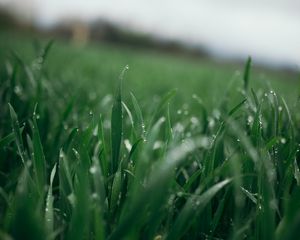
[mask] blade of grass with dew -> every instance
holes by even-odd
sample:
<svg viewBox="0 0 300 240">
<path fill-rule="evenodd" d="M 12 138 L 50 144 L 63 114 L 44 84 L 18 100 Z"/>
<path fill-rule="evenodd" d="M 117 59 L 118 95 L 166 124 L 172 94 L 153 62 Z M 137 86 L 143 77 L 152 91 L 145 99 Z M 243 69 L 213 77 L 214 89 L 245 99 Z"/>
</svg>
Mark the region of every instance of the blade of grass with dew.
<svg viewBox="0 0 300 240">
<path fill-rule="evenodd" d="M 110 203 L 110 210 L 113 215 L 115 211 L 118 204 L 119 197 L 121 192 L 122 184 L 122 171 L 121 167 L 119 167 L 114 176 L 111 192 Z"/>
<path fill-rule="evenodd" d="M 65 154 L 61 148 L 59 155 L 58 169 L 59 183 L 59 201 L 58 203 L 60 211 L 64 218 L 60 219 L 59 220 L 59 224 L 64 227 L 65 227 L 65 221 L 62 219 L 66 218 L 69 221 L 71 215 L 72 207 L 74 196 L 74 189 L 73 180 L 74 174 L 72 174 L 70 169 L 69 162 L 66 155 Z"/>
<path fill-rule="evenodd" d="M 76 154 L 78 159 L 78 163 L 74 171 L 75 178 L 74 191 L 70 193 L 74 195 L 74 201 L 72 205 L 72 212 L 66 239 L 82 239 L 87 234 L 89 234 L 90 229 L 89 225 L 82 225 L 82 222 L 88 222 L 90 218 L 90 210 L 91 198 L 89 175 L 88 175 L 91 170 L 91 160 L 88 152 L 88 148 L 92 135 L 94 129 L 95 123 L 92 121 L 89 125 L 86 130 L 81 133 L 80 138 L 79 150 Z M 83 208 L 84 205 L 87 208 Z"/>
<path fill-rule="evenodd" d="M 60 116 L 60 118 L 54 131 L 53 143 L 53 147 L 50 149 L 53 149 L 53 155 L 58 154 L 55 152 L 60 150 L 55 146 L 57 146 L 61 139 L 61 133 L 63 132 L 64 126 L 65 121 L 67 120 L 72 111 L 74 107 L 75 101 L 75 99 L 71 99 Z"/>
<path fill-rule="evenodd" d="M 226 125 L 226 121 L 231 118 L 231 116 L 235 113 L 245 104 L 246 100 L 247 99 L 245 99 L 231 109 L 226 117 L 228 118 L 222 121 L 221 121 L 220 125 L 217 130 L 213 140 L 209 151 L 207 156 L 207 160 L 203 163 L 205 164 L 204 171 L 205 169 L 203 176 L 202 174 L 202 179 L 207 177 L 208 176 L 213 172 L 214 168 L 218 163 L 218 161 L 220 165 L 220 160 L 225 158 L 222 149 L 224 148 L 224 144 L 223 137 L 224 139 L 223 133 Z M 218 156 L 218 153 L 222 155 Z"/>
<path fill-rule="evenodd" d="M 229 194 L 228 188 L 227 188 L 224 195 L 219 202 L 218 205 L 216 212 L 214 214 L 211 224 L 211 230 L 212 236 L 215 232 L 217 227 L 220 222 L 222 215 L 224 211 L 225 205 Z"/>
<path fill-rule="evenodd" d="M 102 173 L 105 178 L 109 175 L 109 164 L 108 159 L 107 148 L 104 133 L 102 118 L 102 116 L 100 115 L 98 123 L 98 141 L 101 142 L 102 148 L 102 153 L 100 157 L 100 164 Z"/>
<path fill-rule="evenodd" d="M 185 234 L 189 227 L 191 223 L 193 218 L 194 218 L 203 211 L 205 207 L 217 193 L 225 187 L 232 180 L 228 179 L 227 179 L 223 181 L 216 184 L 200 195 L 194 195 L 189 198 L 181 211 L 177 217 L 175 221 L 174 225 L 168 234 L 166 240 L 172 240 L 181 239 L 181 237 Z"/>
<path fill-rule="evenodd" d="M 15 134 L 14 132 L 13 132 L 9 134 L 4 137 L 0 140 L 0 148 L 3 148 L 7 146 L 16 139 Z M 20 131 L 21 135 L 24 129 L 24 127 L 21 127 Z"/>
<path fill-rule="evenodd" d="M 126 66 L 120 75 L 118 85 L 113 104 L 111 116 L 111 148 L 112 154 L 111 169 L 111 173 L 115 173 L 117 170 L 120 154 L 121 142 L 123 129 L 122 118 L 122 83 L 124 76 L 125 72 L 128 68 L 128 66 Z"/>
<path fill-rule="evenodd" d="M 124 161 L 123 159 L 122 165 L 122 169 L 126 169 L 128 166 L 128 164 L 136 150 L 138 146 L 143 140 L 142 138 L 141 138 L 137 140 L 132 146 L 129 153 L 127 159 L 126 157 Z"/>
<path fill-rule="evenodd" d="M 166 139 L 167 143 L 170 142 L 171 139 L 172 141 L 173 137 L 173 131 L 171 121 L 170 111 L 170 107 L 168 103 L 167 107 L 166 120 L 167 125 L 166 123 L 166 137 L 167 135 Z"/>
<path fill-rule="evenodd" d="M 90 169 L 90 174 L 92 175 L 92 179 L 94 186 L 94 192 L 92 195 L 96 194 L 96 198 L 92 198 L 93 200 L 94 207 L 92 210 L 92 217 L 94 236 L 95 239 L 103 240 L 105 239 L 106 231 L 105 220 L 104 218 L 107 214 L 108 209 L 107 202 L 106 192 L 104 179 L 102 173 L 99 162 L 96 158 L 92 159 L 93 164 L 91 168 Z"/>
<path fill-rule="evenodd" d="M 84 224 L 89 222 L 90 210 L 90 193 L 89 188 L 88 173 L 86 170 L 85 166 L 79 166 L 78 170 L 76 175 L 78 179 L 77 183 L 74 189 L 75 201 L 72 209 L 72 213 L 70 221 L 68 225 L 68 231 L 66 237 L 67 240 L 80 240 L 84 239 L 89 230 L 89 224 Z"/>
<path fill-rule="evenodd" d="M 137 135 L 135 129 L 133 118 L 131 112 L 126 104 L 122 101 L 122 105 L 126 112 L 129 118 L 129 119 L 131 126 L 131 134 L 133 137 L 133 139 L 136 139 Z"/>
<path fill-rule="evenodd" d="M 50 183 L 46 199 L 45 214 L 45 222 L 46 228 L 48 235 L 51 235 L 55 231 L 54 226 L 54 202 L 53 187 L 53 183 L 56 172 L 56 167 L 57 165 L 55 164 L 51 172 L 50 179 Z"/>
<path fill-rule="evenodd" d="M 254 90 L 255 89 L 251 88 L 251 92 L 256 106 L 257 107 L 260 105 L 259 102 L 257 95 Z"/>
<path fill-rule="evenodd" d="M 69 134 L 67 139 L 64 143 L 62 148 L 62 152 L 63 151 L 68 153 L 71 149 L 75 140 L 76 140 L 77 135 L 78 137 L 79 130 L 76 126 L 75 128 L 73 128 Z"/>
<path fill-rule="evenodd" d="M 25 152 L 23 141 L 21 134 L 19 122 L 17 117 L 16 113 L 11 105 L 9 103 L 10 114 L 12 125 L 12 129 L 15 136 L 16 143 L 19 155 L 20 156 L 23 163 L 24 165 L 27 161 L 27 156 Z"/>
<path fill-rule="evenodd" d="M 35 173 L 37 185 L 39 186 L 39 191 L 42 197 L 44 194 L 45 185 L 46 179 L 46 161 L 42 145 L 40 138 L 39 131 L 37 123 L 36 112 L 37 104 L 36 106 L 33 115 L 33 124 L 32 128 L 33 140 L 33 149 L 34 153 L 33 162 Z"/>
<path fill-rule="evenodd" d="M 143 117 L 142 112 L 139 105 L 137 100 L 133 93 L 131 92 L 130 94 L 132 103 L 134 108 L 134 110 L 137 120 L 136 122 L 138 123 L 138 129 L 140 129 L 140 136 L 145 140 L 146 131 L 145 129 L 145 125 Z"/>
</svg>

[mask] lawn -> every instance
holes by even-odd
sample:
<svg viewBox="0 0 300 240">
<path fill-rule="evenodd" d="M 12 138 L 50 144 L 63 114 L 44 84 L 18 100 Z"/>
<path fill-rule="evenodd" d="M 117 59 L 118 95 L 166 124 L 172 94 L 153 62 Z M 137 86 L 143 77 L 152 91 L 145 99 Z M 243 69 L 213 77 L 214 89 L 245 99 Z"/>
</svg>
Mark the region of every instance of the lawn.
<svg viewBox="0 0 300 240">
<path fill-rule="evenodd" d="M 104 43 L 94 43 L 84 46 L 74 45 L 62 40 L 49 41 L 47 37 L 33 37 L 25 33 L 2 31 L 0 37 L 0 239 L 121 239 L 288 239 L 297 239 L 300 222 L 299 120 L 299 81 L 296 74 L 285 71 L 265 69 L 246 59 L 245 64 L 227 63 L 209 59 L 200 59 Z"/>
</svg>

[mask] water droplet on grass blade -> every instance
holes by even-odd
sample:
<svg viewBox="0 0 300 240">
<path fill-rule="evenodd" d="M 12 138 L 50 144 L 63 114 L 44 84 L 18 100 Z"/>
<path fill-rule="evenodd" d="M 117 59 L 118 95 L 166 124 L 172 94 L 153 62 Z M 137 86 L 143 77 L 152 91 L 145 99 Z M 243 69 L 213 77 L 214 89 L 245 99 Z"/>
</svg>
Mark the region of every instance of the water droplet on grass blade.
<svg viewBox="0 0 300 240">
<path fill-rule="evenodd" d="M 92 196 L 91 194 L 92 199 L 96 199 L 94 200 L 98 199 L 98 194 L 96 193 L 92 193 Z"/>
<path fill-rule="evenodd" d="M 161 141 L 155 141 L 153 146 L 153 150 L 156 150 L 162 147 L 163 146 L 163 142 Z"/>
<path fill-rule="evenodd" d="M 198 125 L 199 124 L 199 120 L 195 117 L 193 115 L 190 119 L 190 120 L 193 125 Z"/>
<path fill-rule="evenodd" d="M 22 87 L 18 85 L 17 84 L 14 88 L 14 92 L 18 95 L 20 95 L 22 92 Z"/>
<path fill-rule="evenodd" d="M 89 170 L 89 171 L 91 174 L 95 174 L 97 171 L 97 170 L 96 166 L 92 166 Z"/>
<path fill-rule="evenodd" d="M 253 123 L 254 119 L 253 116 L 249 115 L 247 119 L 248 124 L 251 125 L 249 124 Z"/>
<path fill-rule="evenodd" d="M 124 142 L 124 144 L 128 152 L 130 152 L 131 148 L 132 150 L 132 145 L 129 140 L 130 139 L 125 139 Z"/>
<path fill-rule="evenodd" d="M 283 144 L 287 143 L 286 142 L 286 139 L 285 138 L 281 138 L 280 142 Z"/>
<path fill-rule="evenodd" d="M 209 117 L 208 122 L 208 124 L 209 128 L 213 128 L 215 125 L 215 120 L 213 118 Z"/>
</svg>

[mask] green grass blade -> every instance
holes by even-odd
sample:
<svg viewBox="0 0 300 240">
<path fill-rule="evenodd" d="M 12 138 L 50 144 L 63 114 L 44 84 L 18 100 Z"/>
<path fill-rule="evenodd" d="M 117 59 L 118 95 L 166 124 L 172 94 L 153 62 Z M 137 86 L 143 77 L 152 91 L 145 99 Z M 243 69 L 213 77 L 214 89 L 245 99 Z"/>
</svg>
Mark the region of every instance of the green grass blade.
<svg viewBox="0 0 300 240">
<path fill-rule="evenodd" d="M 35 187 L 32 183 L 29 173 L 28 168 L 24 167 L 22 173 L 20 174 L 17 186 L 15 198 L 15 202 L 12 220 L 9 227 L 10 233 L 13 239 L 34 239 L 41 240 L 45 239 L 44 227 L 42 215 L 38 210 L 37 206 L 40 199 L 36 194 Z"/>
<path fill-rule="evenodd" d="M 9 104 L 10 115 L 12 124 L 12 128 L 15 138 L 18 151 L 20 157 L 24 165 L 27 160 L 27 156 L 25 152 L 23 141 L 21 134 L 20 126 L 19 123 L 16 112 L 14 111 L 13 107 Z"/>
<path fill-rule="evenodd" d="M 245 99 L 243 100 L 232 109 L 229 111 L 228 116 L 231 116 L 237 111 L 246 103 L 247 99 Z"/>
<path fill-rule="evenodd" d="M 40 138 L 39 130 L 38 128 L 36 116 L 36 107 L 33 114 L 33 124 L 32 128 L 33 138 L 33 146 L 34 156 L 33 161 L 36 179 L 37 184 L 39 187 L 40 194 L 43 196 L 45 188 L 46 176 L 46 161 L 42 145 Z"/>
<path fill-rule="evenodd" d="M 138 127 L 140 130 L 140 134 L 141 138 L 145 139 L 146 132 L 145 127 L 145 125 L 143 117 L 142 112 L 139 105 L 137 100 L 133 93 L 130 93 L 131 97 L 131 99 L 134 109 L 135 114 L 137 119 Z"/>
<path fill-rule="evenodd" d="M 127 168 L 129 162 L 132 157 L 138 146 L 141 142 L 142 141 L 144 140 L 142 139 L 138 139 L 132 146 L 129 153 L 127 158 L 122 162 L 122 166 L 123 170 L 125 168 Z"/>
<path fill-rule="evenodd" d="M 105 139 L 103 126 L 102 117 L 100 114 L 98 125 L 98 141 L 101 142 L 102 150 L 103 148 L 102 153 L 100 157 L 100 164 L 102 173 L 104 177 L 107 177 L 109 174 L 109 166 L 106 142 Z"/>
<path fill-rule="evenodd" d="M 194 218 L 203 211 L 205 207 L 217 193 L 221 190 L 232 180 L 228 179 L 218 183 L 211 187 L 201 195 L 194 195 L 190 197 L 180 213 L 179 214 L 175 221 L 174 225 L 168 234 L 166 240 L 172 240 L 181 239 L 181 238 L 186 232 L 191 224 L 193 218 Z"/>
<path fill-rule="evenodd" d="M 284 207 L 285 215 L 281 221 L 280 222 L 276 230 L 276 240 L 291 240 L 296 239 L 298 238 L 300 223 L 300 206 L 299 202 L 300 196 L 300 188 L 299 186 L 294 189 L 294 190 L 290 196 L 285 201 Z"/>
<path fill-rule="evenodd" d="M 244 82 L 244 88 L 245 92 L 247 92 L 250 78 L 250 75 L 252 60 L 250 56 L 248 58 L 245 66 L 243 78 Z"/>
<path fill-rule="evenodd" d="M 122 180 L 121 168 L 119 168 L 115 174 L 113 181 L 111 193 L 110 204 L 110 209 L 111 213 L 114 213 L 118 204 L 119 197 L 121 192 Z"/>
<path fill-rule="evenodd" d="M 55 164 L 51 172 L 50 179 L 50 185 L 48 191 L 46 200 L 45 213 L 45 223 L 48 235 L 50 235 L 55 231 L 54 224 L 54 202 L 53 187 L 53 183 L 56 172 L 56 166 Z"/>
<path fill-rule="evenodd" d="M 97 198 L 93 198 L 95 207 L 92 210 L 92 218 L 93 224 L 94 238 L 97 239 L 105 239 L 106 231 L 106 224 L 104 216 L 106 216 L 108 209 L 107 198 L 104 179 L 98 159 L 94 158 L 93 159 L 93 164 L 91 168 L 90 169 L 90 174 L 91 172 L 94 188 L 94 196 L 96 193 Z"/>
<path fill-rule="evenodd" d="M 111 142 L 112 156 L 111 169 L 111 173 L 115 173 L 117 170 L 120 156 L 120 152 L 122 136 L 123 129 L 122 118 L 122 83 L 124 74 L 128 67 L 126 66 L 124 70 L 122 72 L 120 76 L 118 85 L 113 104 L 111 116 Z"/>
<path fill-rule="evenodd" d="M 4 137 L 0 140 L 0 148 L 3 148 L 7 146 L 16 139 L 15 137 L 15 133 L 13 132 L 9 134 Z M 23 126 L 20 130 L 21 134 L 22 134 L 24 128 Z"/>
<path fill-rule="evenodd" d="M 149 130 L 151 128 L 153 123 L 162 109 L 166 106 L 169 102 L 176 94 L 177 93 L 177 89 L 173 89 L 165 94 L 161 99 L 157 107 L 156 106 L 154 113 L 150 116 L 152 116 L 148 126 Z"/>
</svg>

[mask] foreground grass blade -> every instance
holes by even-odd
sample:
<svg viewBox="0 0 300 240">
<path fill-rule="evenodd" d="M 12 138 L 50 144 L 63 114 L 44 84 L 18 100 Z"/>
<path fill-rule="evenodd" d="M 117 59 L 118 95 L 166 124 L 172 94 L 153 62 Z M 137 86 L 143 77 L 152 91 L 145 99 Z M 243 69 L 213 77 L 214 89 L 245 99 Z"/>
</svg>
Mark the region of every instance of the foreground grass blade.
<svg viewBox="0 0 300 240">
<path fill-rule="evenodd" d="M 168 240 L 172 240 L 181 239 L 181 238 L 185 233 L 187 231 L 193 220 L 195 218 L 203 211 L 205 207 L 218 192 L 222 189 L 231 181 L 230 179 L 226 179 L 226 180 L 216 184 L 200 195 L 195 195 L 190 197 L 180 213 L 179 214 L 173 226 L 166 239 Z"/>
<path fill-rule="evenodd" d="M 104 178 L 103 177 L 100 165 L 96 158 L 94 158 L 93 161 L 93 165 L 90 169 L 90 172 L 92 176 L 94 186 L 94 190 L 97 197 L 95 199 L 94 197 L 94 202 L 95 206 L 92 211 L 93 226 L 93 230 L 95 239 L 103 240 L 105 239 L 106 231 L 106 223 L 104 219 L 105 214 L 107 214 L 108 210 L 107 201 Z"/>
<path fill-rule="evenodd" d="M 100 161 L 101 171 L 104 177 L 107 177 L 109 174 L 109 164 L 108 159 L 107 148 L 104 133 L 102 118 L 102 117 L 100 114 L 98 125 L 98 141 L 101 142 L 102 148 L 102 153 L 100 157 Z"/>
<path fill-rule="evenodd" d="M 245 93 L 248 89 L 249 81 L 250 77 L 250 73 L 252 61 L 251 57 L 248 57 L 245 67 L 244 72 L 243 78 L 244 82 L 244 87 Z"/>
<path fill-rule="evenodd" d="M 13 132 L 4 137 L 0 140 L 0 149 L 5 147 L 7 146 L 16 139 L 15 137 L 15 133 Z M 24 128 L 23 126 L 20 130 L 21 134 L 22 134 Z"/>
<path fill-rule="evenodd" d="M 34 186 L 30 178 L 28 169 L 24 167 L 19 179 L 17 187 L 15 199 L 15 203 L 12 220 L 10 224 L 10 232 L 14 240 L 15 239 L 34 239 L 41 240 L 45 239 L 44 225 L 42 216 L 37 207 L 38 201 L 39 199 L 35 193 Z"/>
<path fill-rule="evenodd" d="M 138 124 L 138 128 L 140 129 L 140 134 L 141 138 L 145 140 L 146 131 L 145 129 L 145 125 L 143 117 L 142 112 L 139 105 L 137 100 L 133 93 L 129 93 L 131 94 L 131 99 L 134 109 Z"/>
<path fill-rule="evenodd" d="M 27 156 L 25 152 L 23 141 L 21 134 L 21 132 L 19 122 L 16 114 L 12 106 L 9 104 L 10 115 L 12 123 L 12 129 L 15 136 L 16 143 L 19 155 L 20 156 L 23 163 L 24 165 L 27 160 Z"/>
<path fill-rule="evenodd" d="M 75 198 L 74 206 L 73 206 L 71 219 L 69 224 L 69 228 L 67 234 L 66 239 L 71 240 L 82 240 L 87 233 L 89 229 L 89 225 L 83 223 L 88 223 L 90 214 L 90 194 L 89 187 L 88 174 L 87 169 L 83 166 L 81 166 L 77 174 L 78 180 L 74 190 Z"/>
<path fill-rule="evenodd" d="M 33 114 L 33 124 L 32 128 L 33 138 L 33 145 L 34 157 L 33 161 L 37 184 L 39 187 L 40 194 L 43 196 L 45 188 L 46 176 L 46 161 L 42 145 L 40 138 L 39 131 L 37 123 L 36 114 L 36 107 Z"/>
<path fill-rule="evenodd" d="M 300 223 L 300 206 L 299 202 L 300 196 L 300 188 L 299 186 L 294 189 L 294 190 L 289 199 L 286 200 L 284 208 L 285 214 L 284 218 L 281 220 L 276 230 L 276 240 L 291 240 L 296 239 L 298 238 Z"/>
<path fill-rule="evenodd" d="M 117 169 L 119 161 L 121 144 L 122 134 L 123 130 L 122 117 L 122 83 L 125 71 L 129 68 L 128 67 L 127 65 L 124 70 L 122 72 L 120 76 L 118 85 L 113 104 L 111 118 L 111 144 L 112 156 L 111 169 L 111 173 L 115 173 Z"/>
<path fill-rule="evenodd" d="M 51 235 L 54 231 L 54 209 L 53 202 L 54 204 L 53 187 L 53 182 L 56 172 L 56 166 L 55 164 L 51 172 L 50 179 L 50 185 L 48 191 L 46 200 L 45 213 L 45 221 L 46 229 L 48 233 L 48 235 Z"/>
</svg>

